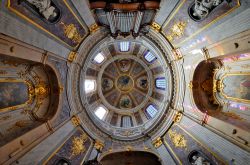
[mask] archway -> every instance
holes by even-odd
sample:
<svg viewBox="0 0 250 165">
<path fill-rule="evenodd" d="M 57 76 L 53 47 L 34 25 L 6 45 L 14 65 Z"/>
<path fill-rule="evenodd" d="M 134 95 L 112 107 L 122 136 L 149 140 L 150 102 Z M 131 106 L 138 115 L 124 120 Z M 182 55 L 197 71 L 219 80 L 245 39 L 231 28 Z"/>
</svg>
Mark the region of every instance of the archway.
<svg viewBox="0 0 250 165">
<path fill-rule="evenodd" d="M 155 155 L 151 153 L 147 152 L 137 151 L 132 151 L 134 152 L 128 151 L 130 152 L 122 152 L 112 153 L 105 156 L 101 159 L 101 163 L 104 165 L 133 165 L 137 164 L 148 165 L 161 165 L 161 162 L 160 162 L 158 157 Z"/>
<path fill-rule="evenodd" d="M 0 147 L 19 137 L 39 126 L 47 121 L 52 118 L 55 114 L 57 110 L 59 102 L 58 80 L 53 70 L 50 66 L 31 61 L 5 55 L 1 55 L 0 60 L 0 72 L 1 70 L 0 79 L 0 124 L 1 122 L 0 131 Z"/>
<path fill-rule="evenodd" d="M 194 101 L 199 110 L 204 113 L 215 118 L 244 130 L 249 131 L 250 116 L 249 112 L 250 98 L 250 78 L 249 61 L 250 53 L 240 53 L 242 54 L 229 55 L 213 58 L 208 61 L 202 61 L 197 67 L 194 73 L 192 84 L 193 84 L 192 90 L 193 94 Z M 234 130 L 232 134 L 236 134 L 236 130 Z"/>
</svg>

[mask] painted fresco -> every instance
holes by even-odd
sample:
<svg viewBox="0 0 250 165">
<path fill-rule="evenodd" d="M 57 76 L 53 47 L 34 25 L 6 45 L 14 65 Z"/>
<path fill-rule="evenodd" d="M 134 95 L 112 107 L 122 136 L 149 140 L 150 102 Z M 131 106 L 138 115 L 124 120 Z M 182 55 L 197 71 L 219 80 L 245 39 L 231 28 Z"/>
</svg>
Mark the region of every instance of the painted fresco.
<svg viewBox="0 0 250 165">
<path fill-rule="evenodd" d="M 243 102 L 250 102 L 250 73 L 248 74 L 241 73 L 239 74 L 230 74 L 223 78 L 222 83 L 223 81 L 223 88 L 222 93 L 225 97 L 229 99 L 238 101 Z"/>
<path fill-rule="evenodd" d="M 206 3 L 211 3 L 211 5 L 203 5 L 206 6 L 211 6 L 207 9 L 201 6 L 197 6 L 196 8 L 199 8 L 203 10 L 197 10 L 201 12 L 193 12 L 194 6 L 194 0 L 183 0 L 185 1 L 180 1 L 179 7 L 174 12 L 168 20 L 164 25 L 162 29 L 163 33 L 174 46 L 177 47 L 183 43 L 199 33 L 210 25 L 224 16 L 225 16 L 236 8 L 240 6 L 239 0 L 232 0 L 232 1 L 228 3 L 228 1 L 222 1 L 216 5 L 213 5 L 213 1 L 209 1 L 205 2 L 204 0 L 199 1 L 202 2 L 199 4 Z"/>
<path fill-rule="evenodd" d="M 58 148 L 50 157 L 46 162 L 45 164 L 47 165 L 51 165 L 56 164 L 60 161 L 64 161 L 68 162 L 73 165 L 74 164 L 82 164 L 84 160 L 86 155 L 91 147 L 92 143 L 91 139 L 87 136 L 87 135 L 81 128 L 77 128 L 71 137 L 64 142 L 63 145 Z"/>
<path fill-rule="evenodd" d="M 3 108 L 11 107 L 23 104 L 29 100 L 28 86 L 23 82 L 0 82 L 0 109 L 5 109 Z"/>
<path fill-rule="evenodd" d="M 13 12 L 22 18 L 34 25 L 38 28 L 42 30 L 54 38 L 60 41 L 68 46 L 75 49 L 84 38 L 87 34 L 87 29 L 72 10 L 66 0 L 51 0 L 47 1 L 27 0 L 26 1 L 20 0 L 8 0 L 8 8 Z"/>
<path fill-rule="evenodd" d="M 199 142 L 191 135 L 178 125 L 173 125 L 169 131 L 165 134 L 164 139 L 164 144 L 165 144 L 175 160 L 180 164 L 196 164 L 199 162 L 206 163 L 210 163 L 210 165 L 216 165 L 223 164 L 225 163 L 220 160 L 219 161 L 218 156 L 217 156 L 213 153 L 209 152 L 204 145 L 203 145 Z"/>
</svg>

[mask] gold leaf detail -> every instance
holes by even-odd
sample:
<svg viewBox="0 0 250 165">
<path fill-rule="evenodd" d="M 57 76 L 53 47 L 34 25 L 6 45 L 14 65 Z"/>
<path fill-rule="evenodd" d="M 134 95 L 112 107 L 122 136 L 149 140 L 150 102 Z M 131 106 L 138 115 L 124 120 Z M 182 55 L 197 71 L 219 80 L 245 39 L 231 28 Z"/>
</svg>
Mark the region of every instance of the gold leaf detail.
<svg viewBox="0 0 250 165">
<path fill-rule="evenodd" d="M 178 133 L 175 131 L 169 130 L 168 133 L 169 137 L 173 143 L 175 147 L 180 148 L 185 148 L 187 147 L 187 143 L 186 145 L 187 141 L 185 139 L 184 135 L 182 135 Z"/>
<path fill-rule="evenodd" d="M 80 136 L 76 137 L 73 138 L 72 143 L 71 150 L 71 154 L 72 156 L 76 156 L 86 151 L 86 149 L 84 145 L 84 144 L 86 141 L 88 137 L 87 136 L 85 133 L 81 134 Z"/>
</svg>

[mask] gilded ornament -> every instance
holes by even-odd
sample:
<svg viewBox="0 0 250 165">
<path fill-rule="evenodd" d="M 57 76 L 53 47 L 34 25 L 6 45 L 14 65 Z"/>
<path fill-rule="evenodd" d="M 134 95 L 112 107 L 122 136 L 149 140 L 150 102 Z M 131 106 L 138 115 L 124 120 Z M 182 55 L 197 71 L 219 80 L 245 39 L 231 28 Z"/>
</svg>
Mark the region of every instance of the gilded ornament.
<svg viewBox="0 0 250 165">
<path fill-rule="evenodd" d="M 73 116 L 71 119 L 72 124 L 76 127 L 76 126 L 80 125 L 80 120 L 78 116 Z"/>
<path fill-rule="evenodd" d="M 172 49 L 172 51 L 175 56 L 176 60 L 179 60 L 183 58 L 182 54 L 179 48 L 175 48 L 177 49 Z"/>
<path fill-rule="evenodd" d="M 169 34 L 166 36 L 169 41 L 173 41 L 175 38 L 179 38 L 183 36 L 187 23 L 185 21 L 181 21 L 176 23 L 171 27 L 170 32 L 171 30 L 170 34 Z"/>
<path fill-rule="evenodd" d="M 82 38 L 79 33 L 75 25 L 73 24 L 66 25 L 65 23 L 61 22 L 60 24 L 64 25 L 63 26 L 64 34 L 67 38 L 71 39 L 74 43 L 80 43 L 82 39 Z"/>
<path fill-rule="evenodd" d="M 176 113 L 174 117 L 174 122 L 180 122 L 181 120 L 183 115 L 182 112 L 180 112 L 180 111 Z"/>
<path fill-rule="evenodd" d="M 94 24 L 93 24 L 89 27 L 90 33 L 92 33 L 96 32 L 99 28 L 99 27 L 96 23 Z"/>
<path fill-rule="evenodd" d="M 76 57 L 77 53 L 78 52 L 75 52 L 71 51 L 68 56 L 68 60 L 69 62 L 73 62 Z"/>
<path fill-rule="evenodd" d="M 39 84 L 39 85 L 35 87 L 35 95 L 38 97 L 43 99 L 47 97 L 49 93 L 49 87 L 47 85 L 43 84 Z"/>
<path fill-rule="evenodd" d="M 98 141 L 96 141 L 94 145 L 94 146 L 97 150 L 102 151 L 103 147 L 104 149 L 104 144 L 102 142 Z"/>
<path fill-rule="evenodd" d="M 155 148 L 159 148 L 162 144 L 163 143 L 160 137 L 157 138 L 157 139 L 153 141 L 153 144 Z"/>
<path fill-rule="evenodd" d="M 184 136 L 185 135 L 182 135 L 176 132 L 177 131 L 172 131 L 171 128 L 168 132 L 169 137 L 173 143 L 175 147 L 180 148 L 186 148 L 187 146 L 187 142 Z"/>
<path fill-rule="evenodd" d="M 160 31 L 161 27 L 158 23 L 154 22 L 151 24 L 151 28 L 158 32 Z"/>
<path fill-rule="evenodd" d="M 133 147 L 131 146 L 126 146 L 125 149 L 127 151 L 132 151 L 133 149 Z"/>
<path fill-rule="evenodd" d="M 79 135 L 81 136 L 73 137 L 71 149 L 71 156 L 76 156 L 86 151 L 86 149 L 84 145 L 87 140 L 88 137 L 87 136 L 84 132 L 83 134 Z"/>
<path fill-rule="evenodd" d="M 188 85 L 188 86 L 191 90 L 193 87 L 193 82 L 191 80 Z"/>
</svg>

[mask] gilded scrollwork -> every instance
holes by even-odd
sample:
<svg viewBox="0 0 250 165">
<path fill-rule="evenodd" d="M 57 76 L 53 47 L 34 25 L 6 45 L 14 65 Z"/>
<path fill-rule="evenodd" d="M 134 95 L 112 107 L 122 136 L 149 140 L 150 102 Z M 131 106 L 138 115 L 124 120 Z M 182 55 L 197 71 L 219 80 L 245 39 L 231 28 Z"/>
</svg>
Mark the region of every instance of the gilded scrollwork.
<svg viewBox="0 0 250 165">
<path fill-rule="evenodd" d="M 163 143 L 161 138 L 159 136 L 157 139 L 152 142 L 155 148 L 159 148 Z"/>
<path fill-rule="evenodd" d="M 62 22 L 59 24 L 63 25 L 64 35 L 68 38 L 70 39 L 75 43 L 79 44 L 81 42 L 82 38 L 77 29 L 75 25 L 74 24 L 70 24 L 66 25 L 66 24 Z"/>
<path fill-rule="evenodd" d="M 178 21 L 180 22 L 176 22 L 170 29 L 170 33 L 166 35 L 167 39 L 171 42 L 172 41 L 176 38 L 179 38 L 183 36 L 184 34 L 185 29 L 187 24 L 187 22 L 183 21 Z"/>
<path fill-rule="evenodd" d="M 158 32 L 160 31 L 161 27 L 158 23 L 154 22 L 151 24 L 151 28 Z"/>
<path fill-rule="evenodd" d="M 72 124 L 76 127 L 76 126 L 80 125 L 80 120 L 78 116 L 73 116 L 71 119 Z"/>
<path fill-rule="evenodd" d="M 85 152 L 86 150 L 85 146 L 84 145 L 88 138 L 87 134 L 83 133 L 79 136 L 73 137 L 71 149 L 71 156 L 73 156 L 73 157 Z"/>
<path fill-rule="evenodd" d="M 102 151 L 103 147 L 104 149 L 104 144 L 102 142 L 98 141 L 96 141 L 94 145 L 94 146 L 97 150 Z"/>
<path fill-rule="evenodd" d="M 187 148 L 187 141 L 184 136 L 184 135 L 177 133 L 175 130 L 171 130 L 171 128 L 168 132 L 169 137 L 176 148 L 185 148 L 183 149 Z"/>
</svg>

